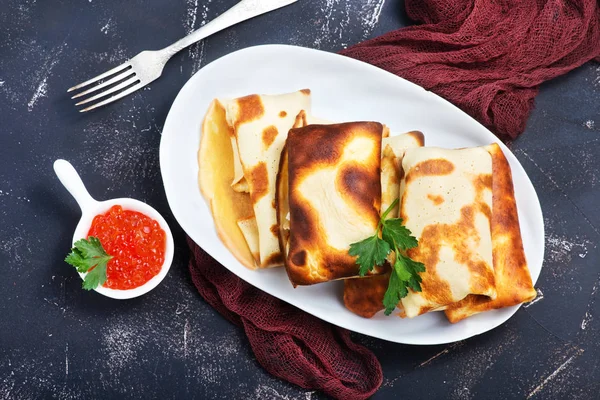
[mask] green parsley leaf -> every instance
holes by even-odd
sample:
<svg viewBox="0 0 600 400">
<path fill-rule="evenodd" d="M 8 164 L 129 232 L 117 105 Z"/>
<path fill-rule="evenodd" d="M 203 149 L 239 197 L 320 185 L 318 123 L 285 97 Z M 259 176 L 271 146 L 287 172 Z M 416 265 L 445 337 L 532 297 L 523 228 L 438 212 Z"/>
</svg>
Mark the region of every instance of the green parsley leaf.
<svg viewBox="0 0 600 400">
<path fill-rule="evenodd" d="M 78 272 L 86 272 L 97 263 L 94 259 L 89 258 L 89 259 L 84 258 L 80 251 L 76 248 L 73 248 L 71 253 L 65 258 L 65 262 L 73 266 L 75 266 Z"/>
<path fill-rule="evenodd" d="M 405 280 L 409 288 L 416 292 L 422 291 L 420 283 L 423 281 L 419 273 L 424 272 L 426 269 L 424 264 L 420 262 L 415 261 L 408 257 L 401 254 L 399 254 L 398 257 L 402 262 L 403 270 L 410 274 L 410 278 Z M 397 268 L 394 269 L 397 270 Z"/>
<path fill-rule="evenodd" d="M 359 275 L 363 276 L 373 269 L 375 265 L 379 266 L 383 264 L 391 249 L 389 244 L 385 241 L 379 238 L 379 237 L 376 233 L 375 235 L 356 243 L 350 244 L 349 254 L 352 256 L 357 256 L 356 262 L 359 266 Z"/>
<path fill-rule="evenodd" d="M 76 242 L 70 253 L 65 259 L 65 262 L 75 267 L 77 271 L 83 273 L 87 272 L 83 281 L 82 286 L 85 290 L 90 290 L 94 289 L 105 282 L 107 278 L 106 273 L 106 265 L 112 256 L 108 255 L 102 246 L 98 238 L 92 236 L 87 239 L 82 239 Z"/>
<path fill-rule="evenodd" d="M 407 294 L 406 288 L 401 282 L 396 273 L 391 273 L 388 287 L 384 295 L 383 302 L 385 309 L 384 313 L 389 316 L 394 310 L 402 297 L 405 297 Z"/>
<path fill-rule="evenodd" d="M 398 218 L 392 218 L 394 219 L 382 220 L 382 238 L 393 247 L 396 246 L 402 250 L 406 250 L 417 247 L 418 243 L 417 239 L 411 235 L 411 231 L 402 224 L 402 219 Z"/>
<path fill-rule="evenodd" d="M 86 274 L 82 284 L 83 289 L 87 290 L 91 290 L 96 288 L 101 285 L 104 284 L 107 278 L 106 270 L 107 266 L 106 262 L 98 264 L 91 270 Z"/>
<path fill-rule="evenodd" d="M 393 311 L 400 300 L 408 294 L 408 288 L 417 292 L 421 291 L 420 283 L 423 281 L 418 272 L 424 272 L 425 268 L 424 264 L 417 262 L 396 251 L 396 259 L 390 277 L 388 287 L 384 295 L 383 303 L 385 308 L 385 315 L 390 315 Z"/>
<path fill-rule="evenodd" d="M 388 287 L 384 295 L 383 302 L 386 315 L 390 315 L 396 307 L 400 299 L 408 295 L 408 289 L 420 292 L 422 279 L 419 273 L 424 272 L 425 268 L 424 264 L 413 260 L 401 252 L 418 246 L 418 242 L 409 229 L 402 224 L 402 219 L 398 218 L 386 219 L 388 214 L 398 203 L 400 199 L 396 199 L 382 214 L 374 235 L 359 242 L 350 245 L 349 255 L 357 257 L 356 262 L 359 266 L 359 275 L 363 276 L 373 269 L 375 265 L 382 265 L 390 251 L 394 251 L 396 257 L 390 276 Z"/>
<path fill-rule="evenodd" d="M 81 239 L 75 243 L 75 247 L 80 251 L 82 256 L 85 258 L 103 257 L 108 255 L 103 248 L 98 238 L 91 236 L 87 239 Z"/>
</svg>

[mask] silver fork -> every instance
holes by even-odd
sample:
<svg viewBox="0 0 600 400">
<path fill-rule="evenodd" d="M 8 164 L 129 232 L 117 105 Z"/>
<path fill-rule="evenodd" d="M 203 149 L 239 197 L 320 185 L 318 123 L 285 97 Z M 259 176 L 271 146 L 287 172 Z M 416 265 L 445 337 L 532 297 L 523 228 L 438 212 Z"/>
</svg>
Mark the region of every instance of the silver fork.
<svg viewBox="0 0 600 400">
<path fill-rule="evenodd" d="M 69 92 L 95 84 L 90 88 L 73 96 L 72 99 L 79 98 L 105 88 L 106 89 L 75 104 L 77 106 L 89 103 L 115 93 L 116 94 L 78 111 L 85 112 L 103 106 L 119 99 L 143 87 L 161 76 L 164 66 L 171 57 L 183 49 L 213 34 L 238 23 L 254 17 L 296 2 L 298 0 L 243 0 L 210 22 L 171 45 L 160 50 L 154 51 L 143 51 L 131 59 L 116 67 L 93 78 L 68 89 Z"/>
</svg>

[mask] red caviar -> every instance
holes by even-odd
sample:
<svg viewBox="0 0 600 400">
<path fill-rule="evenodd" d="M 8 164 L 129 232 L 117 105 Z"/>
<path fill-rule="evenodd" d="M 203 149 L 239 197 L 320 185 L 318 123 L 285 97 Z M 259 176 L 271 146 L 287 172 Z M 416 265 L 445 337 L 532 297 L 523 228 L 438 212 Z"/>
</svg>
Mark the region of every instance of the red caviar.
<svg viewBox="0 0 600 400">
<path fill-rule="evenodd" d="M 139 212 L 124 209 L 118 205 L 114 205 L 104 214 L 100 214 L 94 217 L 88 236 L 93 236 L 99 239 L 105 251 L 113 257 L 107 264 L 107 280 L 102 286 L 113 289 L 125 290 L 141 286 L 158 274 L 165 260 L 166 240 L 166 234 L 157 221 Z"/>
</svg>

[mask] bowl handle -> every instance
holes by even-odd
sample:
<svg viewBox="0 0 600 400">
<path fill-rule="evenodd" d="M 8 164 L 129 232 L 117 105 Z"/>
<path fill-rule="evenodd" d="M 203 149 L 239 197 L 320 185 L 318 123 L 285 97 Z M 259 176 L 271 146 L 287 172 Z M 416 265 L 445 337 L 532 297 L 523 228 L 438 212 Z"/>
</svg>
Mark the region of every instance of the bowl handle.
<svg viewBox="0 0 600 400">
<path fill-rule="evenodd" d="M 91 197 L 79 175 L 72 165 L 67 160 L 59 159 L 54 162 L 53 168 L 60 181 L 63 185 L 75 199 L 81 209 L 83 214 L 85 214 L 87 209 L 91 209 L 96 205 L 97 201 Z"/>
</svg>

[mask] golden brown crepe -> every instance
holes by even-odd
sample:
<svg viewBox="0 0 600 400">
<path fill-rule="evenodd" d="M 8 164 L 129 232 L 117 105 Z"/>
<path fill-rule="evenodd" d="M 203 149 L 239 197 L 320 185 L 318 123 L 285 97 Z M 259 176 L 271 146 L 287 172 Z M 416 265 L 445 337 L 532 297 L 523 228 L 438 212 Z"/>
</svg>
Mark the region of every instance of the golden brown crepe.
<svg viewBox="0 0 600 400">
<path fill-rule="evenodd" d="M 400 182 L 404 174 L 402 167 L 402 160 L 406 149 L 424 146 L 424 137 L 422 133 L 417 131 L 413 131 L 403 134 L 384 138 L 382 142 L 381 177 L 382 203 L 381 212 L 385 211 L 393 201 L 399 197 L 399 190 Z M 383 298 L 389 282 L 389 272 L 384 275 L 346 279 L 344 283 L 344 304 L 351 311 L 363 317 L 370 318 L 383 308 Z M 387 219 L 398 217 L 398 206 L 388 214 Z"/>
<path fill-rule="evenodd" d="M 307 285 L 332 280 L 357 276 L 358 268 L 354 258 L 348 254 L 350 244 L 370 236 L 375 232 L 379 218 L 381 195 L 380 171 L 381 144 L 383 125 L 375 122 L 354 122 L 350 123 L 327 125 L 310 125 L 290 131 L 286 146 L 287 150 L 290 221 L 289 242 L 281 244 L 284 249 L 289 249 L 285 259 L 286 270 L 293 285 Z M 383 269 L 377 268 L 371 274 L 381 274 Z"/>
<path fill-rule="evenodd" d="M 431 311 L 442 310 L 471 294 L 483 295 L 494 299 L 496 294 L 492 259 L 492 247 L 490 225 L 492 206 L 492 161 L 489 153 L 483 147 L 454 150 L 422 147 L 407 150 L 402 163 L 406 175 L 402 181 L 400 190 L 401 196 L 400 216 L 406 226 L 419 241 L 418 247 L 407 251 L 411 258 L 425 264 L 426 272 L 422 273 L 422 292 L 410 292 L 401 301 L 406 317 L 412 317 Z"/>
<path fill-rule="evenodd" d="M 238 221 L 254 215 L 249 194 L 236 192 L 231 188 L 231 183 L 234 176 L 233 153 L 229 138 L 233 133 L 226 120 L 224 106 L 215 99 L 211 104 L 203 122 L 200 148 L 198 153 L 199 171 L 199 184 L 201 192 L 209 204 L 212 212 L 217 233 L 224 244 L 243 265 L 252 269 L 256 268 L 254 258 L 238 225 Z"/>
<path fill-rule="evenodd" d="M 384 295 L 388 286 L 390 275 L 390 271 L 382 275 L 360 278 L 353 278 L 344 280 L 344 289 L 343 298 L 346 308 L 358 315 L 367 318 L 371 318 L 378 312 L 384 309 L 383 302 Z M 389 265 L 385 264 L 388 269 Z"/>
<path fill-rule="evenodd" d="M 256 264 L 263 268 L 283 265 L 283 257 L 279 249 L 277 218 L 275 204 L 276 179 L 280 161 L 281 152 L 286 140 L 289 129 L 294 126 L 300 113 L 310 111 L 310 91 L 306 89 L 297 92 L 279 95 L 251 95 L 227 101 L 225 105 L 227 122 L 233 129 L 231 140 L 234 156 L 233 163 L 234 175 L 231 182 L 233 189 L 240 192 L 249 192 L 253 208 L 257 233 L 249 228 L 243 231 L 249 242 L 255 242 L 255 236 L 258 235 L 259 257 Z M 306 117 L 300 119 L 300 123 L 306 123 Z"/>
<path fill-rule="evenodd" d="M 493 201 L 491 225 L 493 253 L 493 262 L 497 297 L 493 300 L 486 296 L 470 295 L 461 301 L 448 307 L 445 312 L 448 319 L 453 323 L 457 322 L 472 315 L 485 311 L 515 305 L 533 300 L 536 296 L 536 292 L 533 286 L 523 247 L 516 204 L 514 194 L 511 170 L 507 160 L 498 144 L 493 144 L 486 147 L 492 158 L 493 177 L 492 181 Z"/>
</svg>

